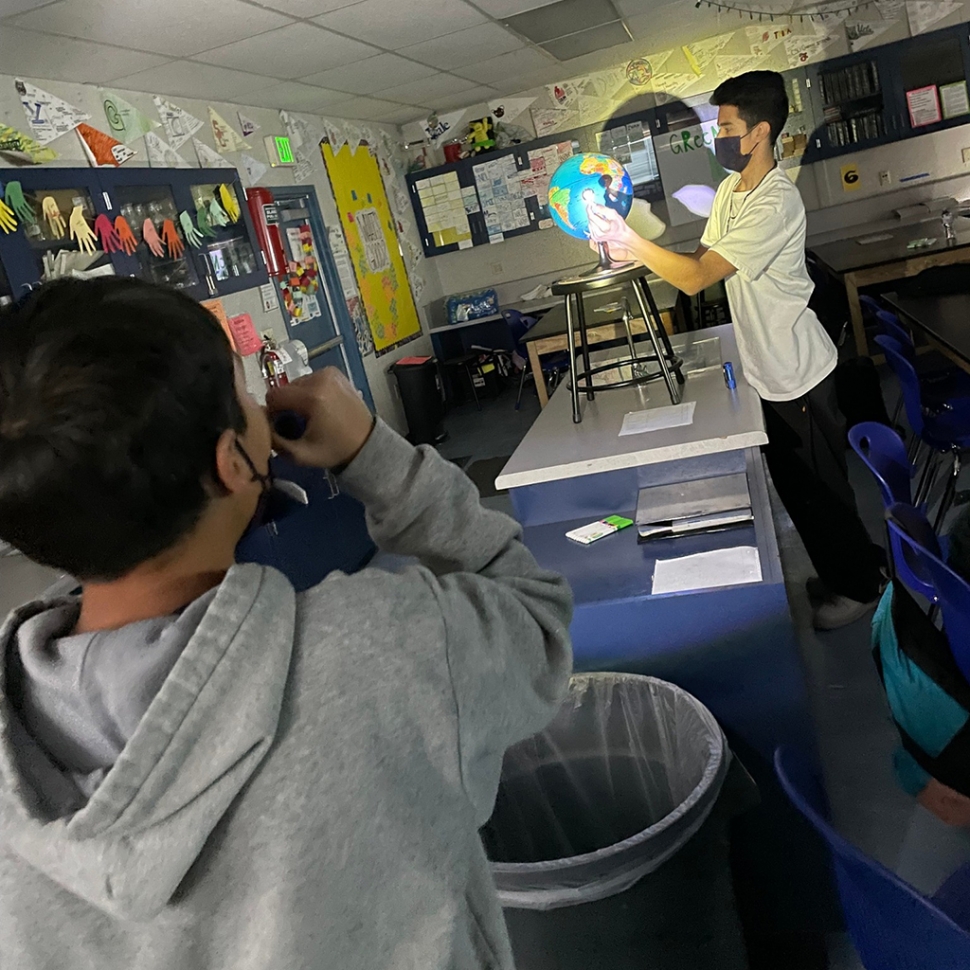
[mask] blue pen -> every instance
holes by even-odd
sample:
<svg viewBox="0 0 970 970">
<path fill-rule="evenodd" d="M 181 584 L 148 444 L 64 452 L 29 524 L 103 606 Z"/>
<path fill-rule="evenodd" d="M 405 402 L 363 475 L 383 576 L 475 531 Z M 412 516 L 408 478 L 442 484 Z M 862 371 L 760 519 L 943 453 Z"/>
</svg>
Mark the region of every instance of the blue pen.
<svg viewBox="0 0 970 970">
<path fill-rule="evenodd" d="M 733 366 L 732 362 L 728 361 L 729 362 L 724 362 L 723 367 L 725 382 L 728 389 L 733 390 L 737 387 Z"/>
</svg>

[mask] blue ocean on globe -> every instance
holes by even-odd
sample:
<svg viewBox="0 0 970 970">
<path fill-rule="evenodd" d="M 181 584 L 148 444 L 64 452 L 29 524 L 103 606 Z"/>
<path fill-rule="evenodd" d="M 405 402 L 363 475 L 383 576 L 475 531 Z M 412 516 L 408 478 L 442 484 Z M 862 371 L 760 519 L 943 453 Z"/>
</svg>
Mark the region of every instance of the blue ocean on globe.
<svg viewBox="0 0 970 970">
<path fill-rule="evenodd" d="M 592 202 L 614 209 L 624 218 L 629 214 L 633 200 L 633 183 L 625 168 L 613 158 L 599 153 L 581 153 L 571 157 L 561 164 L 552 177 L 548 193 L 550 214 L 556 225 L 569 235 L 581 239 L 589 238 L 587 205 Z"/>
</svg>

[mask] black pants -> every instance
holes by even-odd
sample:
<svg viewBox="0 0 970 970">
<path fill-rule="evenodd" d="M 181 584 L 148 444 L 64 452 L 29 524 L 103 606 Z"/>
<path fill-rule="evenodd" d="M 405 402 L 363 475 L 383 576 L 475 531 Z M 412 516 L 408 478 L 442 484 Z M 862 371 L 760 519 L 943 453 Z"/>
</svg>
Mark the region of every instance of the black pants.
<svg viewBox="0 0 970 970">
<path fill-rule="evenodd" d="M 831 375 L 803 396 L 787 402 L 762 401 L 769 442 L 763 449 L 773 482 L 806 548 L 818 575 L 833 592 L 861 602 L 869 602 L 878 596 L 884 552 L 873 543 L 858 514 L 854 495 L 847 476 L 844 423 L 836 402 L 834 379 Z"/>
</svg>

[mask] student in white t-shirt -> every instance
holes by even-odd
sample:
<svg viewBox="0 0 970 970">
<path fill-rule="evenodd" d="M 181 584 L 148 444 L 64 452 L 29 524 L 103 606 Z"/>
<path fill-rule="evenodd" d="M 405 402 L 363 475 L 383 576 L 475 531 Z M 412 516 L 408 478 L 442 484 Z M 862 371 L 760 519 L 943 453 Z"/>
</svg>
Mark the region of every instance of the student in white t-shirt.
<svg viewBox="0 0 970 970">
<path fill-rule="evenodd" d="M 808 581 L 818 629 L 833 629 L 858 619 L 875 605 L 881 584 L 883 552 L 873 544 L 860 519 L 847 476 L 843 420 L 836 404 L 833 375 L 838 352 L 808 304 L 813 288 L 805 263 L 806 216 L 800 193 L 774 160 L 774 144 L 788 117 L 788 102 L 781 74 L 758 70 L 727 80 L 715 90 L 710 102 L 719 107 L 715 154 L 721 165 L 733 172 L 719 185 L 699 248 L 691 255 L 670 251 L 641 238 L 611 209 L 596 205 L 589 206 L 592 241 L 608 243 L 614 259 L 636 259 L 690 296 L 724 279 L 744 374 L 762 398 L 769 440 L 764 450 L 773 481 L 807 549 L 819 576 Z"/>
</svg>

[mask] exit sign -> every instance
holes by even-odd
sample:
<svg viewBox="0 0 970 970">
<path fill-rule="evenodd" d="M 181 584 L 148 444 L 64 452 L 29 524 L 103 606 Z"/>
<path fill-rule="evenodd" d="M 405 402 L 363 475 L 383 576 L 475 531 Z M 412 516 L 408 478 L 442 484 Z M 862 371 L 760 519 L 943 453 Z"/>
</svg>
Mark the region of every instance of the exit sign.
<svg viewBox="0 0 970 970">
<path fill-rule="evenodd" d="M 295 164 L 295 160 L 290 140 L 287 136 L 265 136 L 264 142 L 268 158 L 272 167 L 291 166 Z"/>
</svg>

